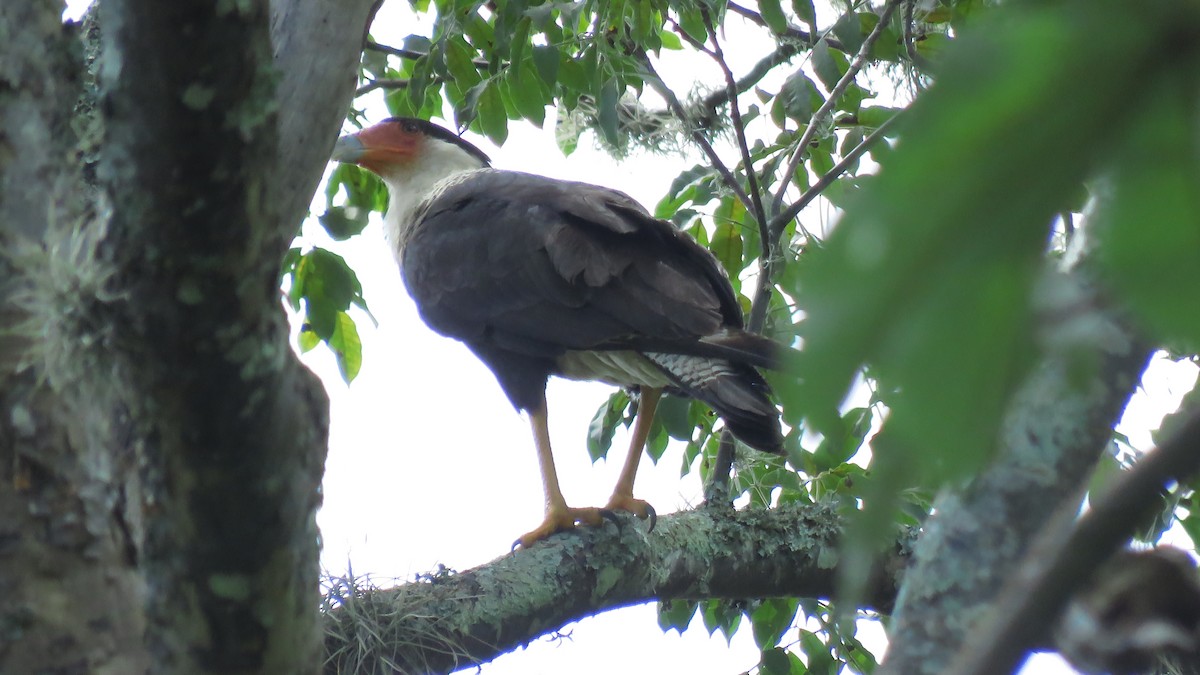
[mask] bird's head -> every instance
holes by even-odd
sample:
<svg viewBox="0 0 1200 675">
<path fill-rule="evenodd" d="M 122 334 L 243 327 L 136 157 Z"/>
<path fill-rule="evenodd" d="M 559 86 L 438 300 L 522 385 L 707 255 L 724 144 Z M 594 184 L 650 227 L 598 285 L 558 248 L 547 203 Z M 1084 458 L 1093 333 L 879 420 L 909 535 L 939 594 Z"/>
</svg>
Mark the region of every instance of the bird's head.
<svg viewBox="0 0 1200 675">
<path fill-rule="evenodd" d="M 333 161 L 354 163 L 377 174 L 388 188 L 389 204 L 384 219 L 385 236 L 392 243 L 398 260 L 412 230 L 420 206 L 426 198 L 437 193 L 446 180 L 468 172 L 487 168 L 491 162 L 483 152 L 447 129 L 423 120 L 408 118 L 391 118 L 356 133 L 339 138 L 332 154 Z"/>
<path fill-rule="evenodd" d="M 439 179 L 460 171 L 482 168 L 490 164 L 489 158 L 482 151 L 445 128 L 424 120 L 398 117 L 390 118 L 354 134 L 341 137 L 335 145 L 332 157 L 334 161 L 353 163 L 369 170 L 385 179 L 402 179 L 415 173 Z"/>
</svg>

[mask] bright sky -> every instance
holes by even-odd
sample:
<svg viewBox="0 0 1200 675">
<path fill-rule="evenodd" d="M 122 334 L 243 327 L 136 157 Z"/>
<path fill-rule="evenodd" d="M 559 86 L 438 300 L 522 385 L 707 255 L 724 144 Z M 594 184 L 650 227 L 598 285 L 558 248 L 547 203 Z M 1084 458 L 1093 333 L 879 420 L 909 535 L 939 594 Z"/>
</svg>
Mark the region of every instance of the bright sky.
<svg viewBox="0 0 1200 675">
<path fill-rule="evenodd" d="M 324 246 L 346 257 L 359 276 L 378 329 L 363 315 L 356 316 L 364 345 L 364 369 L 351 386 L 343 383 L 329 353 L 321 346 L 302 358 L 321 377 L 331 398 L 331 438 L 324 485 L 324 506 L 318 515 L 324 541 L 322 564 L 333 574 L 370 574 L 381 585 L 409 580 L 440 565 L 461 571 L 507 554 L 514 538 L 541 522 L 543 506 L 540 479 L 527 422 L 513 411 L 490 372 L 459 343 L 436 335 L 422 324 L 405 292 L 376 218 L 361 236 L 344 243 L 331 242 L 314 222 L 305 226 L 303 243 Z M 754 668 L 759 658 L 748 629 L 738 633 L 730 646 L 720 634 L 710 638 L 698 618 L 684 635 L 660 632 L 653 604 L 611 612 L 566 627 L 567 639 L 543 639 L 480 668 L 484 675 L 667 673 L 733 675 Z M 497 168 L 521 170 L 567 179 L 582 180 L 624 190 L 651 208 L 677 174 L 701 159 L 695 152 L 687 158 L 636 155 L 618 164 L 585 137 L 574 155 L 564 159 L 554 144 L 550 121 L 543 132 L 526 123 L 513 123 L 505 148 L 497 149 L 478 137 L 469 137 L 491 155 Z M 548 392 L 552 438 L 558 470 L 568 502 L 579 507 L 605 503 L 624 457 L 625 437 L 617 435 L 612 461 L 590 464 L 585 445 L 588 423 L 612 389 L 603 385 L 552 380 Z M 1152 447 L 1148 433 L 1194 384 L 1196 370 L 1158 360 L 1144 392 L 1139 393 L 1122 429 L 1138 449 Z M 644 461 L 636 492 L 665 514 L 701 503 L 701 487 L 694 473 L 680 480 L 681 448 L 672 446 L 657 466 Z M 407 2 L 386 2 L 375 26 L 395 26 L 395 35 L 376 35 L 395 44 L 406 34 L 423 30 L 407 13 Z M 686 91 L 694 73 L 712 70 L 692 63 L 662 68 L 669 84 Z M 1071 673 L 1055 659 L 1041 658 L 1026 667 L 1025 673 Z M 882 645 L 882 630 L 868 622 L 859 634 L 874 645 Z M 376 98 L 368 112 L 372 122 L 388 116 Z M 739 46 L 735 58 L 754 60 L 757 55 Z M 87 0 L 71 0 L 71 15 L 81 12 Z M 324 211 L 323 194 L 314 201 L 313 214 Z"/>
</svg>

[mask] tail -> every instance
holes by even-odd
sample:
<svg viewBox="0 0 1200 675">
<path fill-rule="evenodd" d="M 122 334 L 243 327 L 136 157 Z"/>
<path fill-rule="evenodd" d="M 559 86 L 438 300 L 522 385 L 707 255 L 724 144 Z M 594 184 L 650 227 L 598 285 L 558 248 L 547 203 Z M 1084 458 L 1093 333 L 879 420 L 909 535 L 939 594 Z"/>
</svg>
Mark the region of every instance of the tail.
<svg viewBox="0 0 1200 675">
<path fill-rule="evenodd" d="M 689 395 L 706 403 L 722 418 L 733 435 L 751 447 L 764 452 L 781 453 L 783 438 L 780 425 L 780 413 L 770 399 L 770 388 L 759 372 L 742 360 L 659 352 L 644 352 L 645 356 L 667 375 L 677 386 Z"/>
</svg>

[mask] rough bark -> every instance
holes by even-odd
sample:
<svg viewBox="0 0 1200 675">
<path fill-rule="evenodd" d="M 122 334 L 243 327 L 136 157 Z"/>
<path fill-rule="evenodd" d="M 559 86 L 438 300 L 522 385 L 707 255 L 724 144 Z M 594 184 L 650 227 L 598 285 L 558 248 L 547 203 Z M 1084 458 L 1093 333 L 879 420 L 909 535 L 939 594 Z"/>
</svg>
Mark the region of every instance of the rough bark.
<svg viewBox="0 0 1200 675">
<path fill-rule="evenodd" d="M 326 673 L 443 673 L 487 661 L 573 621 L 611 609 L 656 600 L 720 598 L 830 597 L 835 579 L 841 519 L 831 506 L 792 504 L 769 510 L 700 509 L 664 517 L 649 535 L 640 522 L 628 519 L 619 527 L 609 525 L 560 536 L 466 572 L 437 574 L 415 583 L 384 590 L 355 588 L 351 580 L 335 586 L 329 596 L 337 601 L 328 614 Z M 887 558 L 879 562 L 864 606 L 888 611 L 909 550 L 906 534 Z"/>
<path fill-rule="evenodd" d="M 1064 299 L 1065 305 L 1051 309 L 1048 337 L 1067 336 L 1032 372 L 1015 395 L 1005 419 L 994 463 L 962 489 L 943 491 L 914 552 L 914 564 L 901 589 L 889 637 L 890 647 L 881 673 L 926 674 L 940 673 L 973 633 L 1012 570 L 1051 514 L 1067 500 L 1081 501 L 1083 484 L 1112 436 L 1112 430 L 1133 391 L 1152 352 L 1112 308 L 1104 305 L 1082 271 L 1060 277 L 1045 289 L 1049 297 Z M 1086 334 L 1091 342 L 1078 343 L 1069 336 Z"/>
<path fill-rule="evenodd" d="M 62 26 L 59 2 L 4 3 L 0 11 L 0 225 L 0 591 L 0 672 L 309 672 L 319 668 L 317 535 L 314 518 L 325 446 L 326 402 L 318 382 L 291 355 L 278 294 L 278 264 L 307 207 L 351 94 L 363 31 L 375 2 L 292 1 L 266 2 L 227 3 L 221 13 L 210 3 L 106 2 L 101 4 L 103 39 L 101 105 L 74 108 L 86 70 L 85 52 L 71 28 Z M 95 124 L 75 114 L 101 109 Z M 98 147 L 98 173 L 89 170 Z M 315 41 L 323 52 L 305 54 Z"/>
<path fill-rule="evenodd" d="M 66 279 L 31 242 L 40 239 L 52 224 L 79 220 L 88 212 L 71 113 L 81 88 L 80 49 L 73 31 L 62 26 L 58 2 L 19 2 L 0 5 L 0 138 L 0 672 L 136 672 L 143 669 L 141 599 L 145 593 L 128 554 L 128 539 L 118 519 L 123 478 L 111 469 L 115 458 L 79 437 L 59 394 L 46 377 L 39 345 L 52 334 L 39 302 L 57 300 Z"/>
</svg>

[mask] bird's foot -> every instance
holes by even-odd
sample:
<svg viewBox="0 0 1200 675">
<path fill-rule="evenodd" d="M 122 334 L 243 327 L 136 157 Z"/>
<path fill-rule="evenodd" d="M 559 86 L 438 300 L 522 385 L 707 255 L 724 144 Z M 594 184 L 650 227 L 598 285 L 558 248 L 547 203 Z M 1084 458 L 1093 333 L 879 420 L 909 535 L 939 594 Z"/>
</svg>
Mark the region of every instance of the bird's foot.
<svg viewBox="0 0 1200 675">
<path fill-rule="evenodd" d="M 657 518 L 655 509 L 646 501 L 634 498 L 631 494 L 620 494 L 614 493 L 604 509 L 611 511 L 623 511 L 628 512 L 643 520 L 649 519 L 648 531 L 653 531 Z"/>
<path fill-rule="evenodd" d="M 578 526 L 598 526 L 606 520 L 619 524 L 615 516 L 611 510 L 592 507 L 580 508 L 563 507 L 559 508 L 550 507 L 547 512 L 544 521 L 536 528 L 518 538 L 513 545 L 513 550 L 529 548 L 535 543 L 557 532 L 573 529 Z"/>
</svg>

